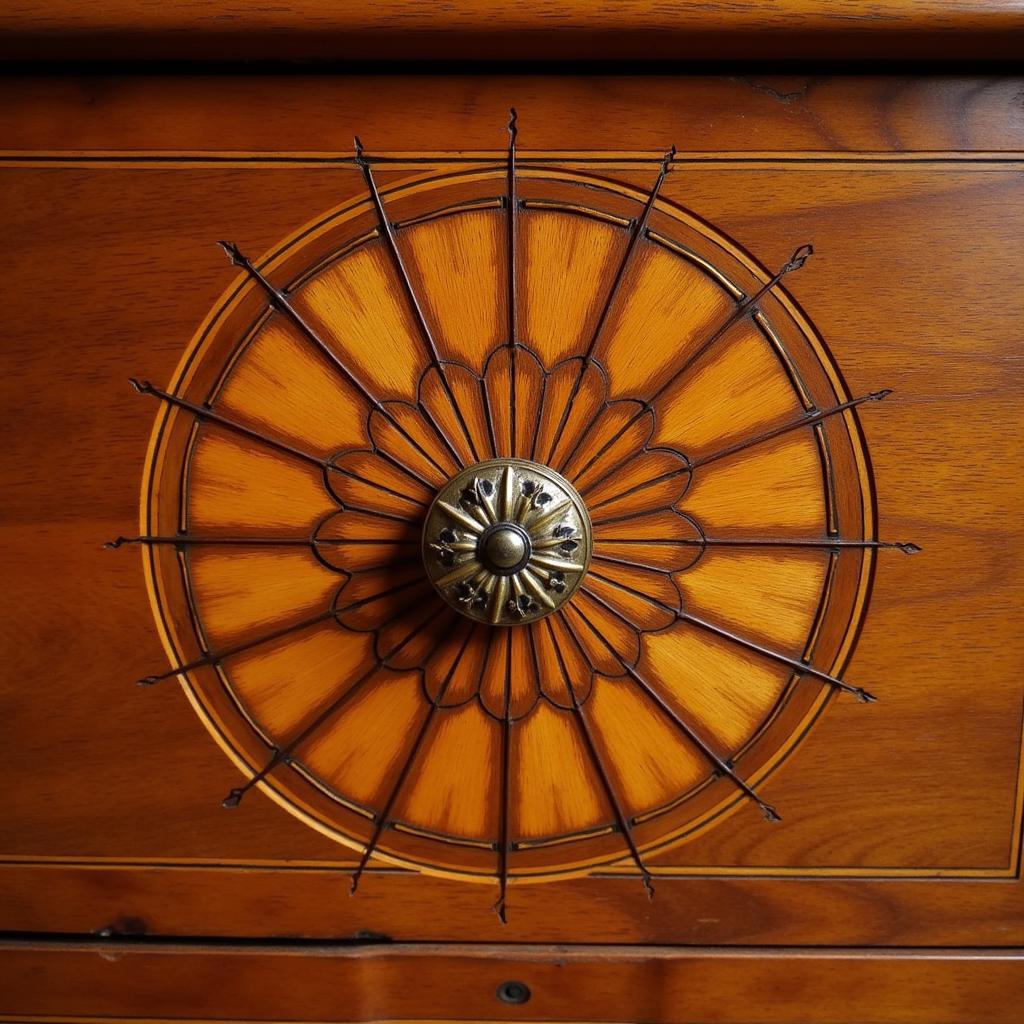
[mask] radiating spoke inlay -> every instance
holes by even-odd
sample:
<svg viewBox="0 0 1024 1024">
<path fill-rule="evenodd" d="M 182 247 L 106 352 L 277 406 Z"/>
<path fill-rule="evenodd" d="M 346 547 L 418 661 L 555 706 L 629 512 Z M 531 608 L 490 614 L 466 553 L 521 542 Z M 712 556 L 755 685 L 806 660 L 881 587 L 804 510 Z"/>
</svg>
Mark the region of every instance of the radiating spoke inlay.
<svg viewBox="0 0 1024 1024">
<path fill-rule="evenodd" d="M 556 640 L 549 620 L 545 624 L 549 630 L 561 673 L 572 704 L 573 713 L 588 753 L 600 780 L 602 787 L 631 856 L 640 873 L 642 882 L 649 898 L 654 899 L 654 889 L 651 878 L 632 833 L 631 824 L 626 815 L 596 746 L 583 708 L 575 692 L 559 646 Z M 575 633 L 570 628 L 567 632 L 581 656 L 586 660 L 586 652 Z"/>
<path fill-rule="evenodd" d="M 517 438 L 517 362 L 518 322 L 516 266 L 517 234 L 516 142 L 517 134 L 517 113 L 512 107 L 508 127 L 509 136 L 507 181 L 508 241 L 507 270 L 508 278 L 507 302 L 508 306 L 508 343 L 510 351 L 510 434 L 511 445 L 510 454 L 514 459 L 518 455 Z"/>
<path fill-rule="evenodd" d="M 623 658 L 610 642 L 581 609 L 573 608 L 574 614 L 578 615 L 592 633 L 618 662 L 626 673 L 669 721 L 693 744 L 717 771 L 730 779 L 737 788 L 757 805 L 767 821 L 780 821 L 780 817 L 773 807 L 764 802 L 748 783 L 737 774 L 728 760 L 716 752 L 700 735 L 658 692 L 633 665 Z"/>
<path fill-rule="evenodd" d="M 358 693 L 369 679 L 386 666 L 387 661 L 400 651 L 428 626 L 430 619 L 425 619 L 410 631 L 384 654 L 379 657 L 339 696 L 331 701 L 316 714 L 313 719 L 284 745 L 278 748 L 268 762 L 241 787 L 231 790 L 222 805 L 227 808 L 237 807 L 248 791 L 261 782 L 279 765 L 288 761 L 299 746 L 309 739 L 320 729 Z M 402 611 L 389 618 L 389 622 L 398 618 Z M 435 646 L 441 642 L 440 636 Z"/>
<path fill-rule="evenodd" d="M 366 191 L 287 241 L 257 267 L 234 243 L 221 243 L 237 274 L 229 303 L 214 312 L 168 391 L 133 379 L 135 390 L 160 400 L 139 534 L 114 537 L 105 548 L 138 548 L 167 648 L 192 659 L 138 681 L 144 686 L 179 677 L 221 745 L 244 758 L 245 772 L 223 802 L 234 808 L 254 786 L 358 851 L 350 891 L 365 885 L 375 859 L 489 883 L 503 924 L 520 883 L 624 867 L 654 896 L 648 856 L 670 870 L 672 845 L 738 808 L 780 818 L 761 793 L 832 691 L 872 702 L 872 694 L 839 678 L 866 615 L 876 557 L 885 550 L 916 554 L 916 543 L 877 539 L 876 495 L 858 407 L 888 397 L 888 389 L 845 400 L 841 370 L 782 294 L 781 282 L 813 254 L 805 244 L 773 275 L 706 221 L 662 197 L 678 168 L 673 147 L 647 168 L 634 156 L 621 164 L 655 177 L 648 192 L 519 149 L 519 119 L 513 107 L 494 152 L 453 157 L 462 169 L 439 172 L 418 156 L 423 173 L 397 183 L 356 138 L 353 164 Z M 645 368 L 646 346 L 672 345 Z"/>
<path fill-rule="evenodd" d="M 384 831 L 393 824 L 392 813 L 401 792 L 418 758 L 425 739 L 447 691 L 477 627 L 474 625 L 468 632 L 441 686 L 436 699 L 430 702 L 426 715 L 411 745 L 405 760 L 382 810 L 378 816 L 376 825 L 370 839 L 367 843 L 351 881 L 350 894 L 355 894 L 364 871 L 377 846 Z"/>
<path fill-rule="evenodd" d="M 601 458 L 605 455 L 633 424 L 653 408 L 658 399 L 680 380 L 693 365 L 723 337 L 728 330 L 750 313 L 756 311 L 762 298 L 774 289 L 786 275 L 801 268 L 814 251 L 810 244 L 799 247 L 781 269 L 753 295 L 741 301 L 728 317 L 719 325 L 652 395 L 647 398 L 636 412 L 581 468 L 578 475 L 582 476 Z M 621 463 L 604 473 L 591 487 L 607 478 L 620 467 Z M 571 459 L 574 451 L 566 460 L 566 465 Z M 585 495 L 589 487 L 582 491 Z"/>
<path fill-rule="evenodd" d="M 442 386 L 459 422 L 460 428 L 475 460 L 480 458 L 458 402 L 453 393 L 432 332 L 417 296 L 396 239 L 394 226 L 388 217 L 374 177 L 370 160 L 365 156 L 360 139 L 355 137 L 356 162 L 362 170 L 378 220 L 379 226 L 396 269 L 414 318 L 428 350 L 430 364 L 437 370 Z M 458 465 L 462 467 L 463 463 L 445 431 L 421 402 L 418 407 Z"/>
<path fill-rule="evenodd" d="M 687 613 L 683 612 L 678 615 L 679 621 L 691 624 L 697 627 L 793 669 L 798 674 L 812 676 L 828 684 L 837 690 L 853 696 L 863 703 L 873 702 L 877 699 L 863 688 L 851 686 L 840 679 L 803 662 L 730 631 Z"/>
<path fill-rule="evenodd" d="M 867 402 L 882 401 L 892 393 L 892 389 L 884 389 L 793 420 L 780 426 L 767 430 L 752 437 L 736 443 L 706 456 L 692 460 L 691 465 L 692 470 L 766 442 L 803 427 L 812 426 L 829 418 Z"/>
<path fill-rule="evenodd" d="M 272 307 L 287 316 L 300 332 L 327 360 L 350 385 L 359 393 L 372 409 L 382 416 L 425 458 L 440 472 L 445 472 L 395 418 L 382 401 L 374 395 L 300 313 L 286 294 L 271 283 L 240 250 L 234 243 L 223 241 L 219 243 L 233 264 L 243 269 L 265 292 Z"/>
<path fill-rule="evenodd" d="M 677 151 L 673 145 L 663 158 L 658 175 L 646 201 L 640 216 L 634 223 L 627 244 L 588 345 L 583 355 L 580 366 L 560 420 L 545 459 L 546 464 L 551 464 L 557 444 L 566 425 L 574 402 L 579 394 L 587 367 L 593 360 L 595 351 L 603 333 L 606 322 L 613 308 L 622 282 L 632 262 L 633 256 L 639 242 L 645 231 L 659 194 Z M 562 469 L 569 462 L 568 458 L 562 462 Z M 580 436 L 584 438 L 589 431 L 584 431 Z"/>
</svg>

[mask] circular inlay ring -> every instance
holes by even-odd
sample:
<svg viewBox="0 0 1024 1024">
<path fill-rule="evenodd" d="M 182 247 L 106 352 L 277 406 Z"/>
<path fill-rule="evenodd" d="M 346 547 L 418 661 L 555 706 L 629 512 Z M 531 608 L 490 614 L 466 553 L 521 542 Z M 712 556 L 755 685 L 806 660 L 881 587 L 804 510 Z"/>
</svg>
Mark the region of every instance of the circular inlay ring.
<svg viewBox="0 0 1024 1024">
<path fill-rule="evenodd" d="M 380 193 L 359 198 L 308 223 L 256 264 L 231 256 L 243 272 L 201 328 L 169 389 L 139 388 L 165 402 L 152 439 L 141 526 L 149 590 L 172 668 L 149 679 L 180 677 L 203 722 L 248 779 L 228 801 L 260 788 L 305 824 L 373 859 L 450 877 L 505 884 L 570 877 L 608 866 L 643 871 L 649 852 L 666 871 L 692 864 L 674 848 L 713 827 L 725 830 L 721 848 L 742 848 L 750 816 L 731 816 L 781 770 L 829 703 L 865 620 L 876 556 L 873 484 L 857 414 L 829 351 L 775 274 L 706 221 L 635 186 L 555 166 L 518 167 L 516 202 L 495 203 L 509 181 L 506 167 L 429 169 Z M 529 457 L 554 468 L 584 497 L 593 532 L 593 559 L 557 613 L 516 628 L 490 627 L 441 600 L 423 568 L 423 517 L 450 478 L 492 457 Z M 422 318 L 399 280 L 406 265 Z M 385 218 L 399 238 L 401 267 L 383 226 Z M 750 870 L 723 857 L 723 874 Z M 756 314 L 735 319 L 756 294 Z M 648 231 L 635 231 L 650 203 Z"/>
<path fill-rule="evenodd" d="M 471 619 L 498 625 L 515 625 L 535 621 L 555 611 L 571 597 L 586 573 L 593 549 L 590 518 L 580 496 L 568 481 L 550 468 L 525 460 L 505 458 L 473 464 L 450 479 L 434 498 L 423 527 L 423 554 L 427 575 L 445 602 Z"/>
</svg>

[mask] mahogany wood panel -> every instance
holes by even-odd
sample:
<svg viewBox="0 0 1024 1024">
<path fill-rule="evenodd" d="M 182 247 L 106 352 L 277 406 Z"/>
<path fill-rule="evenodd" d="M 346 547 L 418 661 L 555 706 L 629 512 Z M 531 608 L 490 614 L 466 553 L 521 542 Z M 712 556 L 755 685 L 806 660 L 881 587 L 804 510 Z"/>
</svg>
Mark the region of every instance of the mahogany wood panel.
<svg viewBox="0 0 1024 1024">
<path fill-rule="evenodd" d="M 107 151 L 187 154 L 261 153 L 286 163 L 306 153 L 321 161 L 352 153 L 352 136 L 358 133 L 373 151 L 421 151 L 445 148 L 494 152 L 503 149 L 508 108 L 514 101 L 522 122 L 521 147 L 549 151 L 594 149 L 596 132 L 623 147 L 661 155 L 673 143 L 681 153 L 712 154 L 720 161 L 736 156 L 761 162 L 783 152 L 815 163 L 831 154 L 906 154 L 908 159 L 987 153 L 1008 159 L 1024 150 L 1024 115 L 1019 77 L 952 74 L 945 76 L 883 75 L 845 76 L 740 74 L 712 77 L 586 75 L 387 75 L 371 76 L 155 74 L 126 78 L 102 74 L 10 77 L 3 84 L 8 101 L 0 108 L 2 148 L 22 153 L 80 152 L 94 158 Z"/>
<path fill-rule="evenodd" d="M 153 1019 L 318 1022 L 457 1019 L 480 1021 L 649 1021 L 658 1024 L 893 1024 L 1017 1024 L 1024 989 L 1021 952 L 889 950 L 876 953 L 822 949 L 794 949 L 768 956 L 758 950 L 672 949 L 656 947 L 641 951 L 612 947 L 409 946 L 254 948 L 214 946 L 143 948 L 114 943 L 24 945 L 7 943 L 0 948 L 0 986 L 5 990 L 0 1021 Z M 529 999 L 511 1006 L 496 998 L 499 987 L 514 980 L 528 987 Z"/>
<path fill-rule="evenodd" d="M 926 881 L 828 879 L 768 880 L 755 877 L 690 877 L 682 887 L 661 880 L 654 901 L 645 900 L 636 878 L 610 877 L 568 881 L 514 888 L 508 924 L 499 923 L 480 886 L 399 872 L 372 872 L 356 897 L 348 898 L 349 872 L 334 868 L 121 863 L 81 865 L 5 864 L 0 873 L 0 917 L 8 928 L 31 932 L 165 936 L 309 938 L 360 941 L 377 936 L 397 941 L 524 942 L 570 943 L 582 940 L 644 945 L 657 943 L 792 946 L 812 938 L 823 945 L 878 947 L 984 945 L 1002 948 L 1024 947 L 1020 887 L 1015 882 L 958 881 L 942 884 Z"/>
<path fill-rule="evenodd" d="M 3 90 L 3 219 L 8 248 L 3 440 L 5 596 L 5 728 L 9 757 L 0 884 L 5 928 L 80 932 L 143 925 L 150 934 L 350 936 L 365 929 L 411 938 L 541 941 L 1021 945 L 1019 774 L 1022 649 L 1014 617 L 1019 598 L 1019 501 L 1020 363 L 1013 358 L 1022 310 L 1019 80 L 734 81 L 471 79 L 402 79 L 300 79 L 7 80 Z M 257 254 L 363 187 L 349 149 L 352 131 L 390 154 L 464 148 L 500 152 L 508 104 L 519 107 L 524 151 L 593 147 L 594 124 L 604 145 L 638 158 L 613 174 L 648 189 L 658 153 L 671 140 L 690 150 L 667 181 L 666 197 L 695 210 L 766 262 L 783 261 L 804 240 L 819 250 L 790 288 L 834 351 L 854 392 L 894 386 L 895 398 L 865 418 L 885 535 L 922 544 L 920 556 L 881 563 L 869 617 L 850 669 L 880 692 L 866 728 L 859 708 L 837 703 L 768 791 L 787 810 L 784 827 L 773 831 L 750 809 L 658 861 L 658 899 L 649 905 L 635 876 L 519 888 L 506 930 L 491 915 L 486 890 L 377 870 L 354 901 L 343 895 L 354 858 L 259 798 L 232 817 L 218 803 L 236 777 L 175 688 L 144 694 L 130 681 L 164 665 L 135 556 L 100 546 L 133 526 L 153 409 L 128 391 L 130 374 L 166 384 L 189 337 L 235 276 L 212 243 L 231 236 Z M 411 162 L 381 177 L 389 184 L 417 169 Z"/>
<path fill-rule="evenodd" d="M 548 0 L 528 5 L 470 0 L 449 4 L 396 0 L 340 4 L 327 0 L 304 0 L 265 7 L 229 1 L 214 3 L 111 0 L 84 6 L 71 0 L 38 0 L 8 5 L 0 19 L 0 55 L 6 58 L 87 59 L 149 58 L 280 59 L 546 59 L 736 59 L 856 57 L 860 59 L 941 57 L 994 59 L 1018 56 L 1024 16 L 1015 0 L 793 0 L 767 5 L 753 0 L 725 3 L 678 0 L 656 4 L 646 0 L 630 0 L 612 5 L 585 0 Z"/>
</svg>

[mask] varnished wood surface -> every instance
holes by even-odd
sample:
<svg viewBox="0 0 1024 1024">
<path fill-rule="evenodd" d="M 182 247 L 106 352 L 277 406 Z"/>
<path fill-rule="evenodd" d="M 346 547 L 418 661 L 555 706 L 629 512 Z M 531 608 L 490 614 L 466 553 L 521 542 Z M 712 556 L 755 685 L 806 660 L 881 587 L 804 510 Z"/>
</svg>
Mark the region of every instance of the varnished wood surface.
<svg viewBox="0 0 1024 1024">
<path fill-rule="evenodd" d="M 726 3 L 680 0 L 659 4 L 638 0 L 611 5 L 585 0 L 546 0 L 532 5 L 465 0 L 452 4 L 426 4 L 408 0 L 339 4 L 326 0 L 300 0 L 268 7 L 221 1 L 216 3 L 111 0 L 83 7 L 72 0 L 34 0 L 8 6 L 0 19 L 0 56 L 7 58 L 80 59 L 166 58 L 261 59 L 545 59 L 649 59 L 900 58 L 998 59 L 1018 56 L 1024 16 L 1015 0 L 790 0 L 768 6 L 755 0 Z"/>
<path fill-rule="evenodd" d="M 460 1019 L 466 1021 L 650 1021 L 659 1024 L 907 1024 L 1018 1024 L 1020 1002 L 1024 995 L 1024 956 L 1021 952 L 888 950 L 876 953 L 827 949 L 793 949 L 770 956 L 752 949 L 630 950 L 619 947 L 401 946 L 269 948 L 211 946 L 144 948 L 111 942 L 78 945 L 0 945 L 0 980 L 5 990 L 0 1020 L 145 1020 L 154 1024 L 158 1019 L 317 1022 Z M 495 996 L 499 986 L 513 980 L 529 987 L 528 1002 L 508 1006 Z"/>
<path fill-rule="evenodd" d="M 0 868 L 0 919 L 19 931 L 82 934 L 267 938 L 357 941 L 373 935 L 396 941 L 576 943 L 581 941 L 641 945 L 664 943 L 682 946 L 710 944 L 786 947 L 808 942 L 849 947 L 949 947 L 979 943 L 998 948 L 1024 947 L 1020 889 L 1015 882 L 828 879 L 698 876 L 679 884 L 656 878 L 657 896 L 648 902 L 635 877 L 584 879 L 514 888 L 508 924 L 501 926 L 479 886 L 409 873 L 370 873 L 356 897 L 348 897 L 348 884 L 354 860 L 347 873 L 337 867 L 197 865 L 95 864 L 84 866 L 9 864 Z"/>
<path fill-rule="evenodd" d="M 737 74 L 713 77 L 583 75 L 552 78 L 537 74 L 484 76 L 448 75 L 319 76 L 306 74 L 271 75 L 19 76 L 4 81 L 6 102 L 0 109 L 0 148 L 30 159 L 29 154 L 80 153 L 94 161 L 113 151 L 186 156 L 191 163 L 204 153 L 221 162 L 230 154 L 258 154 L 287 163 L 313 153 L 319 161 L 352 154 L 352 137 L 358 133 L 372 152 L 413 152 L 445 148 L 496 153 L 503 149 L 508 108 L 514 102 L 521 118 L 520 148 L 553 151 L 593 149 L 601 139 L 617 148 L 659 154 L 675 143 L 683 160 L 687 154 L 756 160 L 755 168 L 780 156 L 813 164 L 839 153 L 869 161 L 880 154 L 906 154 L 912 160 L 1011 156 L 1024 152 L 1024 127 L 1020 114 L 1020 78 L 1001 76 L 842 76 Z"/>
<path fill-rule="evenodd" d="M 402 937 L 535 941 L 712 942 L 1021 945 L 1017 794 L 1022 652 L 1015 617 L 1020 598 L 1019 488 L 1021 267 L 1019 80 L 740 81 L 437 79 L 429 96 L 415 80 L 145 80 L 5 81 L 3 215 L 8 251 L 3 436 L 7 780 L 1 850 L 14 864 L 0 868 L 4 927 L 85 933 L 134 918 L 155 934 L 350 936 L 364 927 Z M 895 398 L 864 421 L 881 498 L 882 532 L 922 544 L 918 557 L 881 563 L 869 618 L 850 669 L 879 683 L 867 729 L 858 708 L 836 704 L 801 750 L 799 769 L 779 775 L 770 792 L 790 807 L 784 828 L 769 828 L 751 811 L 657 864 L 667 877 L 650 905 L 634 877 L 516 890 L 512 922 L 503 930 L 475 888 L 387 873 L 371 874 L 356 900 L 344 894 L 352 859 L 260 798 L 233 817 L 218 807 L 233 773 L 177 691 L 139 692 L 130 681 L 164 664 L 135 557 L 100 545 L 134 526 L 152 409 L 129 393 L 129 374 L 167 382 L 188 339 L 234 276 L 212 241 L 232 236 L 257 254 L 362 186 L 352 165 L 320 166 L 310 156 L 349 156 L 354 129 L 379 152 L 424 151 L 444 145 L 500 152 L 507 105 L 519 106 L 523 145 L 537 150 L 586 146 L 601 123 L 601 145 L 653 154 L 673 139 L 750 158 L 686 163 L 668 193 L 771 262 L 811 239 L 819 251 L 790 287 L 838 357 L 852 391 L 894 386 Z M 647 165 L 620 172 L 639 188 L 651 181 Z M 163 153 L 155 166 L 132 149 Z"/>
</svg>

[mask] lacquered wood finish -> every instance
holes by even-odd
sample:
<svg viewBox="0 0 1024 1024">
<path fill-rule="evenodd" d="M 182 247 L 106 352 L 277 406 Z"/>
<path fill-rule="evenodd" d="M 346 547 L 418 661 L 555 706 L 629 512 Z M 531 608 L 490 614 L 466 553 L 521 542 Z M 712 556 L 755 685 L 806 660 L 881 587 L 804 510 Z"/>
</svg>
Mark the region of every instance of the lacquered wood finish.
<svg viewBox="0 0 1024 1024">
<path fill-rule="evenodd" d="M 1024 962 L 1019 954 L 963 950 L 935 951 L 889 950 L 882 953 L 821 949 L 792 949 L 767 958 L 758 950 L 584 947 L 557 950 L 527 946 L 371 946 L 360 949 L 309 946 L 289 949 L 197 946 L 141 950 L 124 944 L 103 942 L 86 945 L 0 946 L 0 979 L 8 990 L 0 1020 L 37 1021 L 185 1020 L 294 1021 L 309 1022 L 458 1019 L 472 1021 L 651 1021 L 660 1024 L 885 1024 L 1018 1024 Z M 508 1005 L 496 997 L 500 987 L 512 980 L 526 986 L 530 998 L 522 1005 Z"/>
<path fill-rule="evenodd" d="M 414 0 L 370 0 L 340 4 L 327 0 L 298 0 L 262 7 L 226 0 L 203 4 L 109 1 L 82 6 L 72 0 L 34 0 L 11 5 L 0 17 L 0 56 L 5 58 L 78 59 L 168 58 L 172 59 L 469 60 L 646 60 L 885 59 L 1012 59 L 1019 56 L 1024 19 L 1015 0 L 782 0 L 768 5 L 752 0 L 725 3 L 679 0 L 655 4 L 647 0 L 627 0 L 611 5 L 585 0 L 545 0 L 525 6 L 512 1 L 464 0 L 448 4 L 419 3 Z"/>
<path fill-rule="evenodd" d="M 15 929 L 88 932 L 108 926 L 157 934 L 353 936 L 366 929 L 409 939 L 622 942 L 1021 946 L 1019 771 L 1022 648 L 1014 617 L 1019 600 L 1019 372 L 1021 185 L 1016 81 L 864 81 L 452 80 L 360 82 L 290 78 L 283 80 L 6 81 L 0 119 L 9 153 L 0 172 L 8 248 L 3 440 L 6 650 L 5 739 L 9 753 L 0 877 L 3 925 Z M 257 795 L 232 815 L 221 809 L 227 765 L 178 692 L 139 692 L 130 683 L 165 663 L 135 556 L 102 550 L 102 542 L 134 529 L 154 408 L 130 393 L 129 375 L 170 382 L 184 346 L 236 276 L 211 241 L 226 236 L 261 255 L 318 213 L 364 193 L 348 139 L 357 128 L 374 153 L 426 153 L 452 145 L 501 157 L 507 106 L 519 109 L 523 152 L 593 149 L 596 123 L 602 144 L 647 161 L 608 173 L 639 191 L 650 186 L 652 160 L 673 140 L 686 151 L 666 183 L 665 199 L 694 211 L 771 267 L 809 239 L 817 254 L 786 286 L 829 346 L 852 394 L 893 386 L 895 394 L 863 421 L 879 500 L 879 535 L 921 544 L 919 556 L 880 559 L 867 618 L 848 670 L 880 697 L 870 708 L 836 700 L 764 792 L 785 818 L 769 827 L 749 805 L 679 849 L 650 859 L 658 896 L 648 904 L 634 876 L 512 886 L 510 924 L 501 926 L 476 886 L 371 868 L 356 899 L 344 895 L 357 859 Z M 381 178 L 385 188 L 421 169 L 409 163 Z M 975 992 L 1010 985 L 987 977 Z"/>
</svg>

